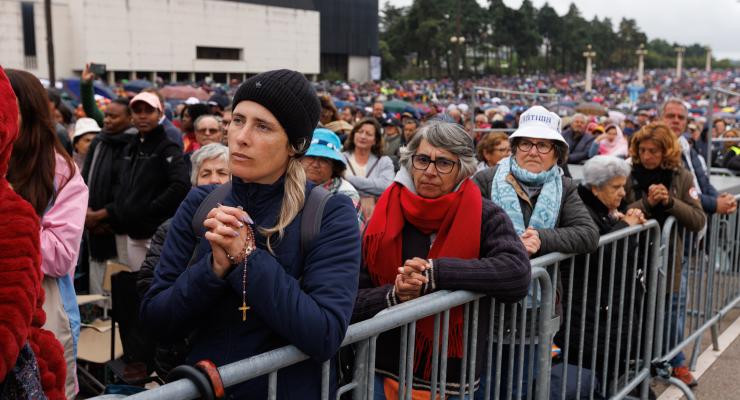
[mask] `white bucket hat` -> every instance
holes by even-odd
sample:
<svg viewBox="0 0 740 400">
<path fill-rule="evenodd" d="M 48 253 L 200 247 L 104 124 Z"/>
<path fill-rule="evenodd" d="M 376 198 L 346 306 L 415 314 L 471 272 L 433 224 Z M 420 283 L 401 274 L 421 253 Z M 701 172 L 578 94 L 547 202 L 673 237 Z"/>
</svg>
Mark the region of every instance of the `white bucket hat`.
<svg viewBox="0 0 740 400">
<path fill-rule="evenodd" d="M 82 135 L 89 133 L 97 133 L 101 131 L 101 129 L 97 123 L 94 119 L 85 117 L 86 118 L 81 118 L 77 120 L 75 124 L 75 128 L 73 138 L 76 138 Z"/>
<path fill-rule="evenodd" d="M 518 129 L 510 136 L 510 139 L 521 138 L 547 139 L 561 142 L 567 146 L 567 143 L 561 134 L 561 119 L 557 114 L 549 111 L 541 106 L 532 106 L 520 116 Z"/>
</svg>

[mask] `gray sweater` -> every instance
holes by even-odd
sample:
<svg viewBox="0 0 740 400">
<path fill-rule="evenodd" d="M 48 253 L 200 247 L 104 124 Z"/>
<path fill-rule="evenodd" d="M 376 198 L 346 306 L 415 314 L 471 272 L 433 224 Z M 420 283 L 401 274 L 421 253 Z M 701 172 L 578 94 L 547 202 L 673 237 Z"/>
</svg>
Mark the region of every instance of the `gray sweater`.
<svg viewBox="0 0 740 400">
<path fill-rule="evenodd" d="M 383 156 L 379 158 L 373 154 L 370 155 L 366 168 L 366 176 L 356 176 L 349 166 L 350 152 L 344 152 L 343 154 L 347 161 L 348 166 L 344 178 L 352 184 L 357 189 L 361 196 L 380 196 L 390 185 L 393 181 L 395 173 L 393 162 L 389 157 Z"/>
</svg>

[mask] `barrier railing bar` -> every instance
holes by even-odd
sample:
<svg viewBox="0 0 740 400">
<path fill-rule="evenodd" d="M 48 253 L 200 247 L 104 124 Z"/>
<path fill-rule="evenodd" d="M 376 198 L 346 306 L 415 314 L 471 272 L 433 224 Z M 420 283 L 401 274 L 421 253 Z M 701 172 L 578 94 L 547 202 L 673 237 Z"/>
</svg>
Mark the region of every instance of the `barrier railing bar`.
<svg viewBox="0 0 740 400">
<path fill-rule="evenodd" d="M 440 314 L 435 314 L 434 319 L 434 332 L 433 343 L 432 364 L 431 387 L 431 400 L 436 398 L 438 379 L 439 367 L 439 343 L 440 321 Z"/>
<path fill-rule="evenodd" d="M 443 312 L 442 317 L 442 347 L 441 354 L 448 354 L 448 342 L 450 311 L 449 309 Z M 440 357 L 441 364 L 440 367 L 440 398 L 444 399 L 446 398 L 447 368 L 447 357 Z"/>
</svg>

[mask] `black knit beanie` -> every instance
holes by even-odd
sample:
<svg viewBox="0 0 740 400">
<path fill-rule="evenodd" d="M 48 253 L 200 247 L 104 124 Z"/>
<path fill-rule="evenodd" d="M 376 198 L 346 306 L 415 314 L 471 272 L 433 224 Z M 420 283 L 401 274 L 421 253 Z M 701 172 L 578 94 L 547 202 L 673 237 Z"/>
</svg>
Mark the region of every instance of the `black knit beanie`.
<svg viewBox="0 0 740 400">
<path fill-rule="evenodd" d="M 247 80 L 237 89 L 233 101 L 234 108 L 242 101 L 253 101 L 268 109 L 276 118 L 288 135 L 289 141 L 294 147 L 305 152 L 310 144 L 313 132 L 318 123 L 320 114 L 320 103 L 315 91 L 309 82 L 300 72 L 284 69 L 265 72 L 252 77 Z"/>
</svg>

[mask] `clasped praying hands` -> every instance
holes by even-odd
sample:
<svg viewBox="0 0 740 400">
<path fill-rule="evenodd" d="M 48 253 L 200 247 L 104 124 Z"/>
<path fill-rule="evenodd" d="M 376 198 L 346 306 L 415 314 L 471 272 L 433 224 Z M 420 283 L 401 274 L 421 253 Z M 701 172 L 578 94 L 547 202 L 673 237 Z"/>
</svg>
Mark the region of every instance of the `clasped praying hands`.
<svg viewBox="0 0 740 400">
<path fill-rule="evenodd" d="M 423 285 L 428 283 L 428 279 L 424 274 L 425 271 L 431 268 L 429 261 L 421 258 L 416 257 L 405 261 L 404 265 L 398 269 L 399 274 L 396 276 L 395 285 L 395 292 L 398 299 L 402 302 L 414 299 L 420 296 Z"/>
<path fill-rule="evenodd" d="M 204 222 L 204 226 L 207 230 L 204 237 L 209 241 L 212 250 L 213 258 L 212 266 L 214 274 L 220 278 L 224 277 L 232 267 L 232 265 L 240 263 L 252 252 L 247 249 L 255 249 L 254 233 L 249 225 L 253 224 L 251 217 L 240 207 L 228 207 L 220 204 L 209 212 Z"/>
</svg>

